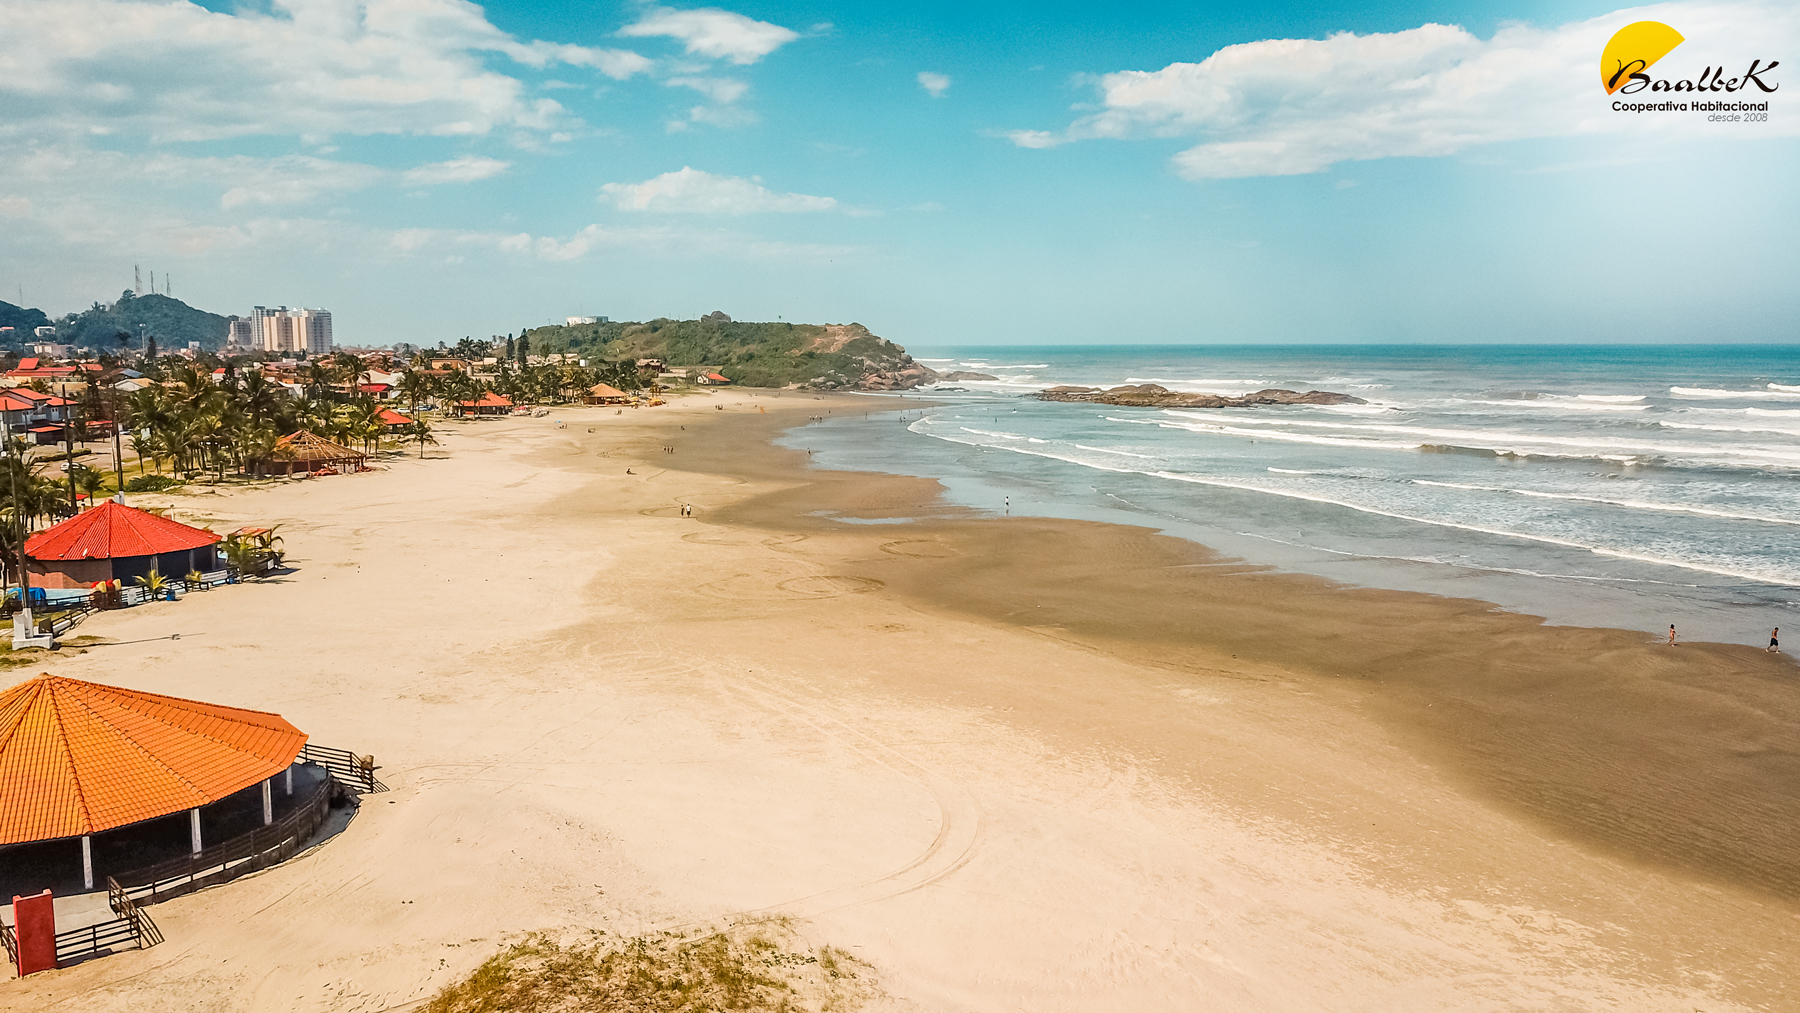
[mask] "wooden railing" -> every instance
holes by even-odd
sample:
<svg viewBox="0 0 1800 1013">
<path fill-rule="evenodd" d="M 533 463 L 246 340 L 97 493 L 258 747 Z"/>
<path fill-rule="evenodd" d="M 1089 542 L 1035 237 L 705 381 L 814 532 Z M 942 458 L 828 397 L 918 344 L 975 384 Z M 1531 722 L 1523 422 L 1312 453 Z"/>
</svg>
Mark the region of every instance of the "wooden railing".
<svg viewBox="0 0 1800 1013">
<path fill-rule="evenodd" d="M 143 944 L 135 924 L 123 918 L 58 932 L 55 937 L 56 959 L 58 967 L 109 953 L 118 946 L 130 941 L 141 949 Z"/>
<path fill-rule="evenodd" d="M 81 599 L 68 599 L 60 603 L 43 603 L 33 607 L 44 614 L 38 624 L 40 630 L 60 637 L 95 612 L 136 606 L 150 602 L 154 597 L 148 589 L 140 585 L 126 585 L 109 594 Z M 185 577 L 169 577 L 167 587 L 160 597 L 209 590 L 214 587 L 241 581 L 238 571 L 228 568 L 202 574 L 201 579 L 192 582 Z M 10 597 L 0 617 L 16 612 L 16 605 Z M 258 562 L 258 573 L 268 570 L 268 560 Z"/>
<path fill-rule="evenodd" d="M 158 944 L 164 941 L 159 929 L 149 915 L 130 896 L 116 878 L 108 876 L 109 907 L 131 926 L 141 948 Z"/>
<path fill-rule="evenodd" d="M 345 750 L 319 746 L 308 743 L 302 749 L 298 758 L 300 762 L 310 762 L 323 767 L 348 789 L 360 792 L 373 793 L 385 792 L 389 789 L 375 778 L 373 756 L 364 756 Z"/>
<path fill-rule="evenodd" d="M 308 791 L 296 807 L 280 820 L 200 852 L 121 873 L 114 878 L 128 899 L 141 904 L 153 904 L 276 865 L 297 853 L 325 820 L 337 781 L 330 773 Z"/>
<path fill-rule="evenodd" d="M 151 917 L 134 903 L 117 881 L 108 877 L 109 903 L 119 918 L 57 933 L 54 939 L 57 966 L 62 967 L 79 961 L 106 954 L 127 941 L 142 949 L 162 943 L 165 939 Z M 0 943 L 5 949 L 8 961 L 17 968 L 18 948 L 14 927 L 0 921 Z"/>
</svg>

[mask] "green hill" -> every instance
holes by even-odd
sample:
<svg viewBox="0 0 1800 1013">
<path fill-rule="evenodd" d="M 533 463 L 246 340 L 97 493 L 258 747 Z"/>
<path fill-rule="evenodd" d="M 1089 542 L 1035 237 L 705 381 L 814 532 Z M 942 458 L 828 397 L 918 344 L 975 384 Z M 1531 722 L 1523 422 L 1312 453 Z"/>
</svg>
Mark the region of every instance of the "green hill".
<svg viewBox="0 0 1800 1013">
<path fill-rule="evenodd" d="M 40 309 L 22 307 L 0 300 L 0 327 L 14 327 L 11 337 L 12 342 L 27 342 L 32 339 L 36 327 L 49 325 L 50 321 Z"/>
<path fill-rule="evenodd" d="M 216 351 L 224 347 L 228 334 L 229 318 L 192 307 L 178 299 L 162 295 L 136 296 L 128 290 L 112 305 L 94 304 L 90 309 L 55 320 L 58 341 L 91 348 L 98 352 L 116 351 L 121 347 L 117 337 L 122 332 L 128 335 L 132 348 L 141 348 L 141 333 L 154 337 L 162 350 L 169 351 L 186 346 L 189 341 L 198 341 L 204 349 Z"/>
<path fill-rule="evenodd" d="M 859 324 L 831 325 L 733 321 L 718 313 L 696 320 L 658 319 L 646 322 L 619 322 L 531 328 L 526 333 L 533 353 L 576 352 L 591 359 L 608 360 L 662 358 L 669 367 L 710 367 L 737 383 L 762 387 L 889 389 L 910 388 L 935 380 L 935 373 L 912 359 L 901 346 L 875 335 Z"/>
</svg>

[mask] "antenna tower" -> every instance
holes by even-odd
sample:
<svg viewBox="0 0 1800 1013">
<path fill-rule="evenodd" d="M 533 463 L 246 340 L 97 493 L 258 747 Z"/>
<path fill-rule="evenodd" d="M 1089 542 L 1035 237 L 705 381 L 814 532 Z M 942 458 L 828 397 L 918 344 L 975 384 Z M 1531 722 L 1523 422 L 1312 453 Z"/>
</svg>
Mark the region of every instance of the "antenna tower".
<svg viewBox="0 0 1800 1013">
<path fill-rule="evenodd" d="M 141 297 L 143 293 L 143 286 L 141 270 L 140 266 L 134 264 L 134 294 Z"/>
</svg>

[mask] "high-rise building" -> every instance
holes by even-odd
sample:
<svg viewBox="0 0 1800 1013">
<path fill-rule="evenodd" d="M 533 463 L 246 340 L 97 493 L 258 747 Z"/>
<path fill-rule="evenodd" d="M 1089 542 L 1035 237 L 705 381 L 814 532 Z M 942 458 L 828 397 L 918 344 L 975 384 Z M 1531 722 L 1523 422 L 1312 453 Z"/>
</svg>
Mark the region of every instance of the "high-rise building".
<svg viewBox="0 0 1800 1013">
<path fill-rule="evenodd" d="M 251 321 L 247 318 L 232 318 L 229 322 L 228 338 L 227 343 L 228 348 L 245 349 L 258 347 L 255 341 Z"/>
<path fill-rule="evenodd" d="M 249 318 L 251 345 L 267 352 L 304 352 L 310 355 L 328 354 L 333 349 L 331 314 L 323 309 L 288 308 L 284 306 L 270 308 L 258 306 L 254 308 Z"/>
<path fill-rule="evenodd" d="M 333 349 L 331 313 L 321 309 L 295 311 L 298 336 L 308 354 L 313 356 L 329 354 Z"/>
</svg>

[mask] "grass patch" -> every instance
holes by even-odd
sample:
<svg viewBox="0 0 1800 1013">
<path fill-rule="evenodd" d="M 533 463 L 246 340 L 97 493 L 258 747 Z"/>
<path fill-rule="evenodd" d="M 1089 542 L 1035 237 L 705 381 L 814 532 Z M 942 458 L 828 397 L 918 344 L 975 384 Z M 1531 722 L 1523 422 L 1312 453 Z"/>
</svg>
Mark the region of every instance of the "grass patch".
<svg viewBox="0 0 1800 1013">
<path fill-rule="evenodd" d="M 879 993 L 868 966 L 841 949 L 826 946 L 815 951 L 798 938 L 785 918 L 740 923 L 725 930 L 686 935 L 665 933 L 622 938 L 595 931 L 573 942 L 537 932 L 488 959 L 465 980 L 444 988 L 421 1013 L 713 1013 L 718 1010 L 751 1013 L 850 1013 Z"/>
</svg>

